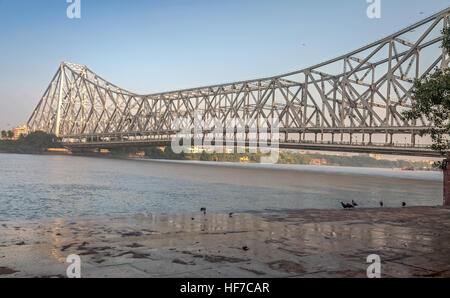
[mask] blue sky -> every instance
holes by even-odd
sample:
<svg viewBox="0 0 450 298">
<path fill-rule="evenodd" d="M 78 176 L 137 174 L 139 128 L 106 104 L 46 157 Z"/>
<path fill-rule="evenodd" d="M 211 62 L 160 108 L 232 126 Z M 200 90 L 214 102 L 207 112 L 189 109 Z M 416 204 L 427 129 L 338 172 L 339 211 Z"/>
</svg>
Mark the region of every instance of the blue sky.
<svg viewBox="0 0 450 298">
<path fill-rule="evenodd" d="M 449 6 L 450 0 L 381 0 L 381 19 L 370 19 L 366 17 L 367 0 L 323 1 L 286 0 L 174 0 L 155 1 L 147 0 L 81 0 L 81 19 L 70 19 L 66 17 L 67 0 L 0 0 L 0 129 L 5 129 L 25 122 L 38 102 L 61 61 L 84 64 L 104 78 L 121 87 L 139 93 L 148 93 L 270 76 L 303 68 L 345 53 L 397 31 Z"/>
</svg>

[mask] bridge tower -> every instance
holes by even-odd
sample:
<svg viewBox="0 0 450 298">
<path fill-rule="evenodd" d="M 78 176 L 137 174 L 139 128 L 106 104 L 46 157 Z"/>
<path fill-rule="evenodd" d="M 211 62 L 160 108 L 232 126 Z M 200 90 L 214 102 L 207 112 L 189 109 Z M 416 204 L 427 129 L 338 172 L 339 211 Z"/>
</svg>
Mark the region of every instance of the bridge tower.
<svg viewBox="0 0 450 298">
<path fill-rule="evenodd" d="M 64 82 L 63 78 L 64 70 L 64 61 L 60 66 L 59 86 L 58 95 L 56 117 L 55 134 L 58 138 L 59 137 L 61 117 L 61 111 L 63 96 L 63 86 Z"/>
</svg>

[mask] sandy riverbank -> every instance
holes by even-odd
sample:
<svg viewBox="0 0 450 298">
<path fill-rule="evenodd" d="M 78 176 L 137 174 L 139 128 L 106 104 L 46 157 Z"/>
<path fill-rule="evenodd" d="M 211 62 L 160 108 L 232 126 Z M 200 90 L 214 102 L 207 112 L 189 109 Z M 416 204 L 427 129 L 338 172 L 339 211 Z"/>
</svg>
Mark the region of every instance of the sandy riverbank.
<svg viewBox="0 0 450 298">
<path fill-rule="evenodd" d="M 0 277 L 64 277 L 68 264 L 64 261 L 69 254 L 78 254 L 81 258 L 81 277 L 365 277 L 367 268 L 366 257 L 371 254 L 378 254 L 382 259 L 382 277 L 450 277 L 450 209 L 441 207 L 411 207 L 401 209 L 397 208 L 341 210 L 272 211 L 229 215 L 216 213 L 167 215 L 134 215 L 109 218 L 92 218 L 57 219 L 23 222 L 0 222 Z"/>
</svg>

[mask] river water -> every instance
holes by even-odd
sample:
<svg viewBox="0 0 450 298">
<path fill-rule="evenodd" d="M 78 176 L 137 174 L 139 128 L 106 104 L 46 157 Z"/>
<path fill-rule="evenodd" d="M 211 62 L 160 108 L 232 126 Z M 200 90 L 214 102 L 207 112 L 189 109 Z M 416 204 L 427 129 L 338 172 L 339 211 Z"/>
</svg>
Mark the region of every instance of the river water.
<svg viewBox="0 0 450 298">
<path fill-rule="evenodd" d="M 177 213 L 198 212 L 202 206 L 211 211 L 226 212 L 259 211 L 267 209 L 277 209 L 340 208 L 340 202 L 355 200 L 362 207 L 376 207 L 381 199 L 387 207 L 398 207 L 405 201 L 409 206 L 420 205 L 440 205 L 442 201 L 442 172 L 413 172 L 382 169 L 307 166 L 299 165 L 275 165 L 216 163 L 188 161 L 167 161 L 114 159 L 70 156 L 0 154 L 0 221 L 85 216 L 109 216 L 122 214 L 163 213 Z"/>
</svg>

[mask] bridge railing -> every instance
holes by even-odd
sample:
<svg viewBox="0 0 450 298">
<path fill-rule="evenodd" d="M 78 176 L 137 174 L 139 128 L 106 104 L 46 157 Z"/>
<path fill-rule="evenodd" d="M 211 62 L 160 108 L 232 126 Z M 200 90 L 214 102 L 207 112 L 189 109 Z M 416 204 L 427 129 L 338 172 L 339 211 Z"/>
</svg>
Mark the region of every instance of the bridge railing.
<svg viewBox="0 0 450 298">
<path fill-rule="evenodd" d="M 74 139 L 72 138 L 63 138 L 63 143 L 67 145 L 87 144 L 97 144 L 100 146 L 106 146 L 111 143 L 118 144 L 124 144 L 128 145 L 133 143 L 140 144 L 144 144 L 146 143 L 151 144 L 154 142 L 165 142 L 170 144 L 175 136 L 171 136 L 155 134 L 155 135 L 113 136 L 88 136 L 81 138 Z M 281 144 L 301 144 L 333 146 L 344 146 L 361 147 L 370 146 L 374 147 L 399 148 L 430 149 L 431 144 L 416 144 L 396 142 L 388 143 L 384 142 L 354 141 L 341 141 L 337 140 L 333 141 L 309 140 L 298 140 L 290 139 L 286 140 L 280 137 L 277 141 L 270 137 L 264 141 L 268 144 L 272 144 L 276 143 Z M 243 143 L 250 142 L 248 138 L 235 138 L 234 141 L 238 143 Z M 228 139 L 224 138 L 220 141 L 225 145 Z M 195 139 L 191 138 L 191 144 L 195 144 Z M 209 137 L 200 138 L 201 142 L 206 139 Z M 251 140 L 258 142 L 259 140 L 249 138 Z"/>
</svg>

